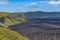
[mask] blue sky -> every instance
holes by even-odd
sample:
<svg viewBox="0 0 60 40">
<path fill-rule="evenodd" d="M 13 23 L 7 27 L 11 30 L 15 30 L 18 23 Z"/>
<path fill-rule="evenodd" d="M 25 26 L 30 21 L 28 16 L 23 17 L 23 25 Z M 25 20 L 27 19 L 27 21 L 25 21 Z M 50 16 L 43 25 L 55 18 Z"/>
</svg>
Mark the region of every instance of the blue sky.
<svg viewBox="0 0 60 40">
<path fill-rule="evenodd" d="M 22 10 L 22 12 L 35 11 L 42 11 L 51 12 L 56 11 L 56 12 L 60 11 L 60 1 L 59 0 L 55 1 L 57 0 L 0 0 L 0 13 L 1 11 L 10 12 L 21 12 Z"/>
</svg>

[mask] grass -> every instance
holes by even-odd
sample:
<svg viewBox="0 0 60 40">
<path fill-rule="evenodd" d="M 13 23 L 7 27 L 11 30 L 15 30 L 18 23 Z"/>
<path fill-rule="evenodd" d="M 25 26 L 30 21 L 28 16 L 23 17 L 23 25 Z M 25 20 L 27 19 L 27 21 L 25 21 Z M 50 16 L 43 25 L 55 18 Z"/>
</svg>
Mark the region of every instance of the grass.
<svg viewBox="0 0 60 40">
<path fill-rule="evenodd" d="M 0 17 L 5 17 L 11 15 L 9 13 L 5 12 L 0 12 Z"/>
<path fill-rule="evenodd" d="M 11 13 L 4 12 L 0 12 L 0 26 L 3 27 L 8 28 L 8 26 L 10 26 L 21 23 L 25 21 L 25 16 L 20 15 L 19 17 L 16 16 L 11 14 Z"/>
<path fill-rule="evenodd" d="M 0 40 L 28 40 L 28 39 L 24 37 L 20 34 L 18 34 L 18 33 L 5 28 L 0 27 Z"/>
</svg>

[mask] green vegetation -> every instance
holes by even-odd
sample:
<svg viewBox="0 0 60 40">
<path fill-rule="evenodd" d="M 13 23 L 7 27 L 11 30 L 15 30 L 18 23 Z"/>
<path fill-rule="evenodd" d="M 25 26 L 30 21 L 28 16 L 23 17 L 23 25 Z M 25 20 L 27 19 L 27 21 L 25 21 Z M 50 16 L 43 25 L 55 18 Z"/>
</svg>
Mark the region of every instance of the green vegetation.
<svg viewBox="0 0 60 40">
<path fill-rule="evenodd" d="M 0 18 L 3 17 L 9 16 L 9 13 L 5 12 L 0 12 Z"/>
<path fill-rule="evenodd" d="M 0 40 L 28 40 L 28 39 L 24 37 L 20 34 L 19 34 L 16 32 L 12 31 L 8 29 L 7 30 L 8 26 L 10 26 L 21 23 L 25 21 L 25 16 L 19 15 L 17 15 L 17 16 L 13 14 L 13 15 L 9 13 L 5 12 L 0 12 Z"/>
<path fill-rule="evenodd" d="M 20 34 L 18 34 L 18 33 L 5 28 L 1 28 L 0 26 L 0 40 L 28 40 L 28 39 L 24 37 Z"/>
<path fill-rule="evenodd" d="M 4 12 L 0 12 L 0 26 L 3 27 L 8 28 L 8 26 L 10 26 L 21 23 L 25 21 L 25 16 L 21 15 L 22 14 L 17 15 L 17 14 Z"/>
</svg>

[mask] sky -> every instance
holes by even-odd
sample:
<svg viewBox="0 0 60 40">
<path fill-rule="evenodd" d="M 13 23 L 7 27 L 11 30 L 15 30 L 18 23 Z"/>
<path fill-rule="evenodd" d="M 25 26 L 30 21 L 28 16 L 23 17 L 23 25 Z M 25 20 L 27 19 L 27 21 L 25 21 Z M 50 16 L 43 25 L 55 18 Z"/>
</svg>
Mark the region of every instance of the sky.
<svg viewBox="0 0 60 40">
<path fill-rule="evenodd" d="M 60 12 L 60 0 L 0 0 L 0 12 L 4 11 L 5 12 L 22 12 L 35 11 L 39 11 L 52 12 Z"/>
</svg>

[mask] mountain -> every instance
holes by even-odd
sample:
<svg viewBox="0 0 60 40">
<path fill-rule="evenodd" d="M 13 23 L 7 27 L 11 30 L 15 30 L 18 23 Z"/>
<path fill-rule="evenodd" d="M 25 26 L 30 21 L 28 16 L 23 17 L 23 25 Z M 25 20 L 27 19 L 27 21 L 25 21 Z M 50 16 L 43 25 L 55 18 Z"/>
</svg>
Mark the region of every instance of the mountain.
<svg viewBox="0 0 60 40">
<path fill-rule="evenodd" d="M 17 24 L 18 24 L 25 21 L 25 16 L 22 15 L 18 17 L 14 15 L 13 15 L 10 13 L 4 12 L 0 12 L 0 25 L 1 27 L 5 27 L 8 28 L 6 27 L 11 26 Z"/>
<path fill-rule="evenodd" d="M 29 40 L 35 40 L 38 37 L 39 40 L 43 40 L 43 38 L 45 38 L 45 40 L 46 40 L 46 38 L 48 38 L 48 34 L 50 38 L 51 36 L 54 36 L 52 34 L 54 34 L 56 32 L 56 35 L 58 35 L 56 36 L 58 40 L 60 36 L 59 32 L 60 32 L 60 12 L 41 12 L 41 11 L 36 11 L 36 12 L 15 12 L 15 13 L 0 12 L 0 27 L 4 27 L 4 28 L 0 28 L 0 30 L 1 32 L 0 33 L 2 39 L 1 40 L 3 39 L 5 40 L 6 38 L 5 39 L 3 34 L 6 34 L 5 36 L 6 37 L 6 36 L 12 38 L 19 35 L 18 34 L 16 35 L 14 33 L 12 33 L 13 34 L 13 36 L 10 36 L 11 34 L 8 33 L 11 33 L 11 31 L 9 31 L 8 29 L 13 30 L 13 31 L 16 31 L 15 33 L 17 32 L 23 35 L 24 37 L 28 38 Z M 23 37 L 20 35 L 19 39 Z M 52 37 L 51 40 L 52 40 Z M 21 39 L 24 40 L 24 39 Z M 7 29 L 7 28 L 9 28 Z M 4 33 L 2 34 L 2 33 Z M 7 34 L 6 33 L 7 33 Z M 8 36 L 7 36 L 8 35 Z M 15 35 L 15 36 L 14 35 Z M 37 36 L 37 37 L 36 37 Z M 36 38 L 35 37 L 36 37 Z M 9 40 L 9 39 L 8 39 Z M 13 39 L 12 39 L 13 40 Z M 27 40 L 27 39 L 26 40 Z"/>
<path fill-rule="evenodd" d="M 17 25 L 13 25 L 13 26 L 8 27 L 9 29 L 13 30 L 19 33 L 20 33 L 29 39 L 29 40 L 35 40 L 38 37 L 38 40 L 44 40 L 45 37 L 45 40 L 46 40 L 46 38 L 53 36 L 52 34 L 54 34 L 56 32 L 56 35 L 57 35 L 58 39 L 59 39 L 60 36 L 60 34 L 58 34 L 60 32 L 60 12 L 41 12 L 41 11 L 36 11 L 36 12 L 21 12 L 21 13 L 15 13 L 15 17 L 16 15 L 23 14 L 26 17 L 26 21 L 24 23 L 18 24 Z M 54 40 L 51 38 L 51 40 Z M 47 40 L 49 40 L 48 38 Z M 59 36 L 58 35 L 59 35 Z M 37 37 L 36 36 L 37 36 Z M 36 37 L 36 38 L 35 37 Z"/>
<path fill-rule="evenodd" d="M 47 12 L 38 11 L 34 12 L 25 12 L 24 14 L 27 18 L 28 19 L 35 19 L 46 18 L 60 18 L 60 12 Z"/>
<path fill-rule="evenodd" d="M 46 12 L 38 11 L 35 11 L 31 12 L 20 12 L 10 13 L 18 17 L 22 15 L 23 15 L 27 18 L 25 19 L 35 19 L 46 18 L 60 18 L 60 12 Z"/>
</svg>

